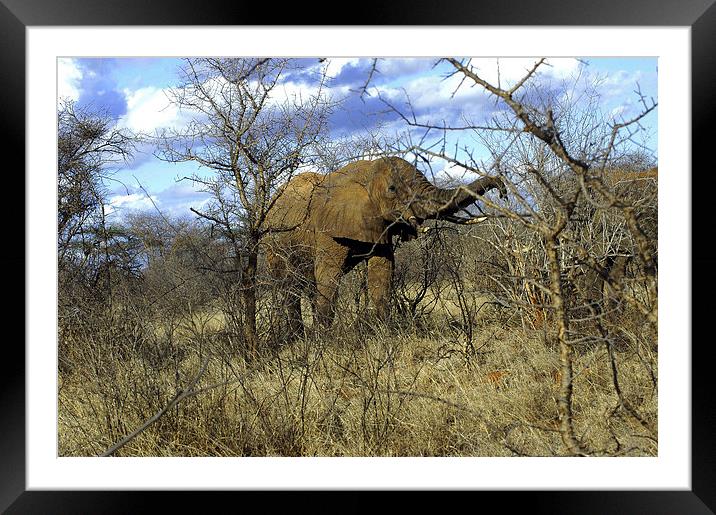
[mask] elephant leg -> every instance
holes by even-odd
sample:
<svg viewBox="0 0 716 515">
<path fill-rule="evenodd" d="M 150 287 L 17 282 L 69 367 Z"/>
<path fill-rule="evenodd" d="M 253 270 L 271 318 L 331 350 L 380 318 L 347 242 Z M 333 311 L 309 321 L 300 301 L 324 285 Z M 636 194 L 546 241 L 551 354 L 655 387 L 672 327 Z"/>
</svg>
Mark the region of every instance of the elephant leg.
<svg viewBox="0 0 716 515">
<path fill-rule="evenodd" d="M 331 324 L 335 311 L 336 296 L 340 279 L 344 273 L 344 269 L 348 254 L 348 249 L 331 239 L 317 250 L 314 271 L 316 293 L 314 307 L 314 319 L 318 327 L 327 327 Z"/>
<path fill-rule="evenodd" d="M 291 340 L 303 334 L 303 320 L 301 314 L 301 299 L 305 285 L 305 281 L 301 273 L 304 266 L 299 254 L 292 245 L 290 241 L 279 239 L 275 238 L 265 240 L 267 270 L 272 280 L 271 289 L 275 304 L 274 308 L 276 316 L 279 317 L 280 323 L 276 325 L 282 339 Z"/>
<path fill-rule="evenodd" d="M 328 327 L 332 323 L 335 312 L 336 295 L 338 290 L 339 281 L 342 275 L 341 267 L 324 266 L 321 267 L 321 273 L 317 274 L 316 285 L 315 310 L 315 320 L 318 327 Z"/>
<path fill-rule="evenodd" d="M 377 247 L 375 253 L 368 260 L 368 292 L 370 309 L 376 317 L 382 320 L 387 319 L 389 312 L 393 270 L 394 264 L 394 257 L 392 248 L 388 245 L 382 245 Z"/>
<path fill-rule="evenodd" d="M 293 338 L 301 336 L 303 332 L 303 322 L 301 308 L 301 291 L 297 289 L 292 289 L 286 293 L 286 302 L 285 302 L 287 322 L 287 329 L 289 338 Z"/>
</svg>

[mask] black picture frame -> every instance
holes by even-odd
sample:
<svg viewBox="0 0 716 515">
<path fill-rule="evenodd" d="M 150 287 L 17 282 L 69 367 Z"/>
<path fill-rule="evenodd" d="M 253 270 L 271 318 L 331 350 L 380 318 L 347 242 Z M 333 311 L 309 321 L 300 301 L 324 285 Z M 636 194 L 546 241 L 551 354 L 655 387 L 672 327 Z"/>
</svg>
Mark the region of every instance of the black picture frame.
<svg viewBox="0 0 716 515">
<path fill-rule="evenodd" d="M 177 507 L 184 511 L 231 503 L 239 509 L 253 502 L 283 503 L 331 512 L 334 501 L 340 503 L 342 511 L 364 511 L 376 501 L 374 493 L 346 492 L 336 501 L 323 497 L 319 505 L 307 498 L 312 492 L 121 492 L 25 491 L 25 396 L 26 386 L 24 341 L 25 277 L 16 271 L 34 272 L 25 268 L 25 176 L 24 140 L 26 103 L 25 82 L 25 30 L 27 26 L 104 25 L 318 25 L 480 25 L 691 26 L 692 114 L 692 169 L 691 173 L 692 261 L 692 307 L 692 489 L 688 491 L 593 491 L 469 492 L 451 495 L 447 506 L 497 501 L 504 509 L 537 513 L 716 513 L 716 445 L 712 436 L 716 423 L 709 351 L 711 346 L 709 320 L 712 316 L 715 257 L 711 255 L 708 239 L 694 236 L 708 234 L 714 166 L 710 153 L 714 138 L 714 85 L 716 81 L 716 59 L 713 54 L 716 25 L 715 0 L 631 0 L 571 0 L 527 0 L 485 3 L 454 0 L 436 2 L 399 0 L 377 6 L 361 3 L 348 21 L 343 13 L 345 6 L 320 2 L 277 4 L 271 9 L 259 2 L 205 0 L 199 4 L 184 0 L 102 0 L 0 0 L 0 68 L 3 79 L 0 91 L 0 130 L 3 136 L 6 190 L 5 251 L 0 256 L 5 273 L 6 306 L 3 310 L 6 328 L 0 367 L 0 507 L 8 513 L 134 513 L 154 509 L 149 501 L 158 501 L 167 512 Z M 425 492 L 412 492 L 398 497 L 404 512 L 425 504 Z"/>
</svg>

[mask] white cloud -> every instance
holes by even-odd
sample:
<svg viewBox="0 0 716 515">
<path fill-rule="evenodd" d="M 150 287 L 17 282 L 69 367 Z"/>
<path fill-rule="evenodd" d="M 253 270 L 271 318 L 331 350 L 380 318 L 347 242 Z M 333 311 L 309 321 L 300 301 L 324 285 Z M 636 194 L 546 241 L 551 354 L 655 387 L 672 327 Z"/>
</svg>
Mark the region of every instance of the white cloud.
<svg viewBox="0 0 716 515">
<path fill-rule="evenodd" d="M 431 159 L 433 177 L 429 177 L 435 184 L 444 187 L 453 187 L 473 181 L 485 175 L 490 175 L 489 171 L 478 167 L 481 173 L 470 170 L 460 165 L 441 159 Z"/>
<path fill-rule="evenodd" d="M 154 192 L 149 195 L 132 187 L 129 192 L 122 192 L 108 197 L 107 214 L 121 219 L 129 213 L 138 212 L 154 212 L 158 209 L 166 216 L 171 217 L 192 216 L 190 208 L 201 210 L 211 201 L 211 195 L 201 190 L 199 185 L 186 182 L 174 184 L 160 191 Z"/>
<path fill-rule="evenodd" d="M 464 85 L 458 89 L 459 79 L 452 78 L 444 80 L 440 77 L 432 75 L 417 78 L 408 82 L 399 88 L 382 86 L 376 88 L 382 97 L 399 108 L 407 108 L 401 104 L 409 99 L 411 105 L 414 109 L 419 110 L 430 108 L 430 114 L 435 116 L 435 110 L 448 104 L 454 105 L 465 105 L 465 101 L 481 97 L 486 98 L 487 94 L 481 88 Z"/>
<path fill-rule="evenodd" d="M 299 83 L 291 81 L 286 81 L 278 84 L 271 93 L 271 103 L 277 105 L 281 105 L 287 102 L 292 103 L 301 104 L 306 102 L 319 94 L 319 87 L 303 83 Z M 324 96 L 327 94 L 325 89 L 320 94 Z"/>
<path fill-rule="evenodd" d="M 151 133 L 160 128 L 178 128 L 187 122 L 189 117 L 180 111 L 178 107 L 169 101 L 168 90 L 149 86 L 135 90 L 124 89 L 124 93 L 127 101 L 127 112 L 120 120 L 118 126 L 125 127 L 137 132 Z"/>
<path fill-rule="evenodd" d="M 615 119 L 624 115 L 624 113 L 628 110 L 628 106 L 626 105 L 621 105 L 614 108 L 610 111 L 610 118 Z"/>
<path fill-rule="evenodd" d="M 537 58 L 476 58 L 471 60 L 470 64 L 476 68 L 478 74 L 481 78 L 494 85 L 501 84 L 503 88 L 513 85 L 527 74 L 537 62 Z M 555 78 L 567 78 L 580 66 L 579 60 L 572 58 L 548 58 L 538 69 L 539 75 L 546 75 Z"/>
<path fill-rule="evenodd" d="M 481 87 L 473 85 L 471 81 L 462 82 L 462 75 L 456 74 L 445 79 L 437 75 L 422 76 L 407 82 L 402 88 L 378 87 L 381 95 L 390 100 L 405 99 L 405 92 L 415 108 L 436 107 L 450 102 L 463 104 L 467 101 L 490 97 L 488 93 Z M 527 74 L 538 60 L 530 58 L 474 58 L 470 63 L 481 78 L 494 85 L 500 85 L 504 88 L 510 87 Z M 569 77 L 578 67 L 580 63 L 577 59 L 569 58 L 548 59 L 538 70 L 539 75 L 559 79 Z"/>
<path fill-rule="evenodd" d="M 74 59 L 68 58 L 59 58 L 57 64 L 58 96 L 60 99 L 65 98 L 76 101 L 80 98 L 80 83 L 83 76 L 82 70 Z"/>
<path fill-rule="evenodd" d="M 433 67 L 436 59 L 424 58 L 393 58 L 389 59 L 379 59 L 377 66 L 377 70 L 387 77 L 397 77 L 401 75 L 405 75 L 428 71 Z"/>
<path fill-rule="evenodd" d="M 132 211 L 142 211 L 150 209 L 154 207 L 153 202 L 158 204 L 158 198 L 152 194 L 149 199 L 144 193 L 131 193 L 126 195 L 114 195 L 108 199 L 108 214 L 113 214 L 117 212 Z"/>
<path fill-rule="evenodd" d="M 325 65 L 326 75 L 329 77 L 337 77 L 345 66 L 353 65 L 354 66 L 360 62 L 360 58 L 330 58 L 325 61 Z"/>
<path fill-rule="evenodd" d="M 159 88 L 150 86 L 134 90 L 125 89 L 124 93 L 127 103 L 127 113 L 120 118 L 118 126 L 128 128 L 134 131 L 150 134 L 154 133 L 157 129 L 168 128 L 180 131 L 193 119 L 204 117 L 201 112 L 180 108 L 170 101 L 171 88 Z M 271 93 L 268 104 L 275 105 L 281 105 L 285 103 L 298 103 L 305 102 L 319 93 L 319 87 L 302 83 L 287 81 L 277 85 Z M 210 79 L 203 84 L 204 89 L 210 92 L 217 103 L 222 104 L 222 90 L 232 87 L 223 79 L 214 77 Z M 325 96 L 329 94 L 329 90 L 324 90 L 321 94 Z"/>
<path fill-rule="evenodd" d="M 631 72 L 620 70 L 605 77 L 601 76 L 599 78 L 600 93 L 606 96 L 614 98 L 622 98 L 629 97 L 635 94 L 636 87 L 639 82 L 645 79 L 644 74 L 639 70 Z"/>
<path fill-rule="evenodd" d="M 376 75 L 373 76 L 373 80 L 388 79 L 404 75 L 408 75 L 426 71 L 432 68 L 436 59 L 424 58 L 378 58 L 376 66 Z M 373 58 L 327 58 L 321 65 L 329 78 L 336 78 L 348 66 L 360 67 L 365 73 L 364 80 L 368 78 L 369 71 L 373 63 Z"/>
<path fill-rule="evenodd" d="M 189 209 L 192 208 L 203 211 L 212 200 L 211 194 L 199 190 L 194 186 L 185 183 L 175 185 L 164 190 L 158 194 L 161 204 L 163 213 L 171 217 L 194 216 Z"/>
</svg>

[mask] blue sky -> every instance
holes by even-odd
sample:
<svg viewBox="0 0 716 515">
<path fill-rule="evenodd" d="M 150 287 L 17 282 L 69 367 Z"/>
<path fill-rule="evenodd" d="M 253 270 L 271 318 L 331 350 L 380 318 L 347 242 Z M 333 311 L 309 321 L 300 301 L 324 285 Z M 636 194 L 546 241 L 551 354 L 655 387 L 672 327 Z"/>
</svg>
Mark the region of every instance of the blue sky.
<svg viewBox="0 0 716 515">
<path fill-rule="evenodd" d="M 405 107 L 405 99 L 408 95 L 415 113 L 420 121 L 459 124 L 466 118 L 476 123 L 485 123 L 500 107 L 495 105 L 494 99 L 478 88 L 463 87 L 453 96 L 458 81 L 444 79 L 450 67 L 445 63 L 435 67 L 433 59 L 381 59 L 371 82 L 370 96 L 359 98 L 355 91 L 365 83 L 372 62 L 371 58 L 328 59 L 321 63 L 316 59 L 299 59 L 299 68 L 286 75 L 283 84 L 287 92 L 311 92 L 317 72 L 325 68 L 331 78 L 328 90 L 332 98 L 341 102 L 329 120 L 331 138 L 349 137 L 363 133 L 381 124 L 386 133 L 397 133 L 406 129 L 404 123 L 377 98 L 376 92 L 400 108 Z M 65 58 L 58 61 L 58 93 L 60 97 L 70 98 L 80 104 L 104 109 L 116 119 L 119 126 L 150 134 L 164 127 L 180 127 L 188 121 L 188 116 L 169 104 L 165 93 L 178 82 L 178 69 L 183 60 L 174 58 Z M 114 173 L 115 180 L 107 184 L 110 204 L 116 213 L 154 208 L 138 183 L 150 194 L 155 204 L 168 214 L 175 216 L 189 215 L 189 207 L 200 207 L 207 199 L 206 194 L 195 190 L 188 181 L 177 182 L 178 178 L 200 171 L 194 163 L 173 164 L 162 162 L 152 155 L 152 147 L 144 146 L 132 162 Z M 637 84 L 643 94 L 657 101 L 657 58 L 621 58 L 551 59 L 538 79 L 555 88 L 579 74 L 583 77 L 599 78 L 600 108 L 610 118 L 630 117 L 638 110 Z M 504 85 L 520 78 L 535 59 L 499 59 L 500 78 Z M 657 111 L 644 120 L 644 143 L 656 153 Z M 483 78 L 497 82 L 497 59 L 474 60 Z M 461 139 L 460 144 L 474 145 L 476 155 L 487 157 L 487 151 L 478 142 Z"/>
</svg>

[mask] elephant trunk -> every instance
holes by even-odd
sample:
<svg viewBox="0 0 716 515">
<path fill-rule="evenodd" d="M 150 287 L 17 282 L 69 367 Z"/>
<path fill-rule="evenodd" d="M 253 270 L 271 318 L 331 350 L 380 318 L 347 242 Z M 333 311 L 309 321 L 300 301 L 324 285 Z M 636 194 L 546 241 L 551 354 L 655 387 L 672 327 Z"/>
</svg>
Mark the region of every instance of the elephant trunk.
<svg viewBox="0 0 716 515">
<path fill-rule="evenodd" d="M 428 199 L 427 202 L 421 202 L 418 210 L 421 212 L 419 216 L 424 219 L 436 218 L 441 215 L 451 215 L 468 206 L 475 201 L 478 195 L 483 195 L 487 192 L 495 188 L 499 189 L 501 198 L 506 198 L 507 191 L 503 182 L 500 178 L 496 177 L 487 176 L 478 179 L 467 185 L 449 189 L 435 187 L 426 180 L 421 189 L 421 194 Z"/>
</svg>

